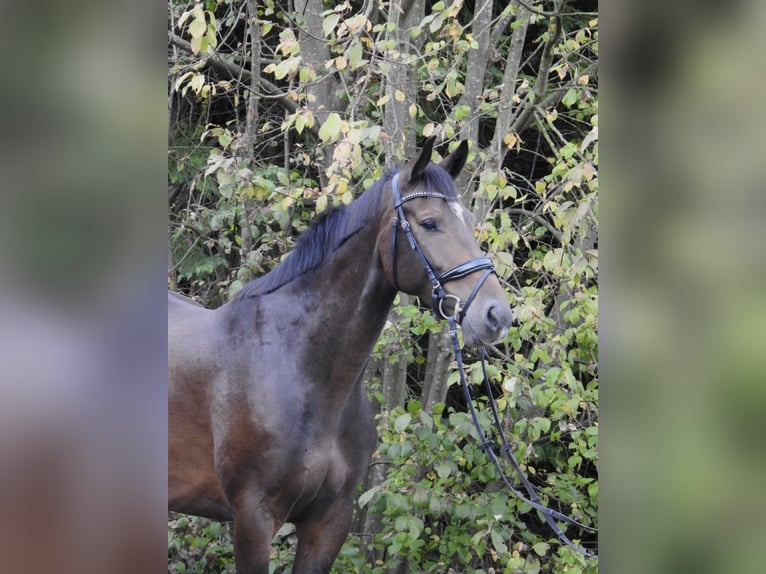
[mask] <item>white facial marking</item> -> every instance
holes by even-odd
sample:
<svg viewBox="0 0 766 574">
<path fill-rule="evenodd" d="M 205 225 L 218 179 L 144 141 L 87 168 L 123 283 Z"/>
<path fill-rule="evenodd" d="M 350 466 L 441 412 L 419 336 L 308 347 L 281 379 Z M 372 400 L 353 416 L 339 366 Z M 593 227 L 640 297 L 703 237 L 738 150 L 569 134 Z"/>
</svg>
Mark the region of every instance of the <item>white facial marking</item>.
<svg viewBox="0 0 766 574">
<path fill-rule="evenodd" d="M 449 208 L 455 213 L 464 225 L 466 224 L 465 215 L 465 209 L 460 203 L 455 201 L 452 201 L 448 203 Z"/>
</svg>

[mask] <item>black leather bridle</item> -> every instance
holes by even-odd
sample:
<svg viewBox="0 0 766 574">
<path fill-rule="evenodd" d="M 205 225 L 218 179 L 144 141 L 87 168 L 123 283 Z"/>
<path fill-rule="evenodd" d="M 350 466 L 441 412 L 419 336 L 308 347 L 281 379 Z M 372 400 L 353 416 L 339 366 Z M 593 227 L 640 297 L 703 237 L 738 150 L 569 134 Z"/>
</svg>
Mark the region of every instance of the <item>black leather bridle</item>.
<svg viewBox="0 0 766 574">
<path fill-rule="evenodd" d="M 490 275 L 496 272 L 489 257 L 475 258 L 440 275 L 432 266 L 418 244 L 404 213 L 403 204 L 417 197 L 429 197 L 449 201 L 448 197 L 440 193 L 431 191 L 417 191 L 401 197 L 397 172 L 392 179 L 394 214 L 392 225 L 392 270 L 394 287 L 399 290 L 397 267 L 397 239 L 399 225 L 404 232 L 412 249 L 416 252 L 432 286 L 432 311 L 448 321 L 450 337 L 458 368 L 461 384 L 479 440 L 479 448 L 487 453 L 505 484 L 514 495 L 542 514 L 546 522 L 560 540 L 580 554 L 591 558 L 594 554 L 574 544 L 553 520 L 559 520 L 589 531 L 597 531 L 543 505 L 533 487 L 526 477 L 511 451 L 511 447 L 502 428 L 497 406 L 486 371 L 485 347 L 479 347 L 483 377 L 500 443 L 487 439 L 476 413 L 468 384 L 457 333 L 458 327 L 479 290 Z M 464 303 L 456 295 L 448 294 L 444 288 L 444 284 L 482 270 L 484 273 Z M 515 488 L 501 466 L 496 448 L 500 449 L 500 457 L 505 454 L 522 483 L 527 496 Z M 452 299 L 455 305 L 451 314 L 444 310 L 444 301 Z"/>
<path fill-rule="evenodd" d="M 426 191 L 413 192 L 402 198 L 399 188 L 398 173 L 392 178 L 392 187 L 394 210 L 394 215 L 392 223 L 392 267 L 393 283 L 396 290 L 401 290 L 398 283 L 397 246 L 398 227 L 401 226 L 409 242 L 411 248 L 415 251 L 425 270 L 432 287 L 432 311 L 445 319 L 454 318 L 461 324 L 470 305 L 489 276 L 496 273 L 491 260 L 487 257 L 479 257 L 461 264 L 441 274 L 437 272 L 428 260 L 419 245 L 406 218 L 403 207 L 404 203 L 418 197 L 430 197 L 448 201 L 448 197 L 438 192 Z M 444 286 L 447 282 L 459 279 L 483 269 L 484 273 L 464 303 L 455 295 L 447 293 Z M 453 312 L 449 315 L 444 307 L 444 302 L 450 300 L 454 302 Z"/>
</svg>

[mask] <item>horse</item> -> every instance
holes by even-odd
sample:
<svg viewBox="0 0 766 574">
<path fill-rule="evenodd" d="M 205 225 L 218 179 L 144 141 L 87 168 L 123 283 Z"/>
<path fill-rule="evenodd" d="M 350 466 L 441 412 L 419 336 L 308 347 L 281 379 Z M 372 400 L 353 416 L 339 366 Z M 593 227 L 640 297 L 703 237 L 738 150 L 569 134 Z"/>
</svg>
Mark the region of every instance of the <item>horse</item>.
<svg viewBox="0 0 766 574">
<path fill-rule="evenodd" d="M 403 169 L 389 171 L 349 205 L 325 212 L 299 239 L 293 251 L 271 271 L 249 283 L 223 305 L 211 311 L 184 297 L 168 292 L 168 427 L 168 510 L 233 522 L 234 561 L 238 574 L 267 574 L 272 537 L 286 523 L 294 524 L 297 542 L 293 573 L 328 573 L 350 531 L 356 490 L 367 469 L 376 445 L 376 428 L 363 380 L 366 363 L 382 330 L 398 291 L 419 296 L 439 315 L 459 317 L 465 346 L 492 343 L 505 338 L 512 321 L 511 306 L 488 257 L 482 257 L 474 232 L 475 220 L 459 199 L 453 181 L 467 162 L 468 146 L 465 140 L 439 163 L 431 163 L 433 137 Z"/>
</svg>

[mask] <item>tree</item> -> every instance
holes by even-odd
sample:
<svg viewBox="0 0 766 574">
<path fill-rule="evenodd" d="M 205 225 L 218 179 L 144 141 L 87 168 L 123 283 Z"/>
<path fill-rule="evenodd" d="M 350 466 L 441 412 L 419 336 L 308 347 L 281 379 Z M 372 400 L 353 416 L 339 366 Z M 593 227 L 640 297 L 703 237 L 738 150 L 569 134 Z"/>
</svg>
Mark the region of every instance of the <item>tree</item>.
<svg viewBox="0 0 766 574">
<path fill-rule="evenodd" d="M 582 519 L 596 522 L 598 398 L 597 320 L 598 240 L 598 18 L 594 1 L 489 2 L 404 0 L 327 3 L 317 0 L 248 2 L 187 0 L 168 4 L 169 72 L 169 275 L 172 285 L 208 305 L 219 305 L 251 278 L 275 266 L 316 213 L 351 201 L 389 167 L 412 155 L 422 137 L 437 134 L 443 155 L 464 138 L 472 144 L 469 163 L 457 187 L 479 222 L 478 232 L 510 294 L 518 326 L 493 350 L 491 376 L 518 456 L 549 499 Z M 413 300 L 401 296 L 368 369 L 369 387 L 378 404 L 382 444 L 367 484 L 357 527 L 355 567 L 385 559 L 393 570 L 391 533 L 407 532 L 407 542 L 423 541 L 402 554 L 401 569 L 426 563 L 441 550 L 430 548 L 426 529 L 452 532 L 460 543 L 457 510 L 424 520 L 422 529 L 404 520 L 390 501 L 401 495 L 409 506 L 421 508 L 403 480 L 429 484 L 436 493 L 453 474 L 421 452 L 413 470 L 393 445 L 401 439 L 424 448 L 446 419 L 458 425 L 466 405 L 455 391 L 452 355 L 442 327 Z M 594 568 L 564 548 L 543 548 L 551 534 L 529 514 L 510 529 L 487 523 L 481 528 L 462 525 L 475 552 L 453 560 L 456 569 L 490 567 L 513 570 L 514 564 L 550 556 L 540 571 L 556 571 L 562 567 Z M 467 483 L 450 486 L 468 500 L 494 488 L 492 472 L 482 470 Z M 517 516 L 527 510 L 506 499 L 506 510 Z M 467 448 L 466 438 L 450 435 L 453 443 Z M 478 364 L 469 360 L 469 374 L 478 377 Z M 490 561 L 477 554 L 482 547 L 493 553 Z M 452 451 L 440 442 L 443 456 Z"/>
</svg>

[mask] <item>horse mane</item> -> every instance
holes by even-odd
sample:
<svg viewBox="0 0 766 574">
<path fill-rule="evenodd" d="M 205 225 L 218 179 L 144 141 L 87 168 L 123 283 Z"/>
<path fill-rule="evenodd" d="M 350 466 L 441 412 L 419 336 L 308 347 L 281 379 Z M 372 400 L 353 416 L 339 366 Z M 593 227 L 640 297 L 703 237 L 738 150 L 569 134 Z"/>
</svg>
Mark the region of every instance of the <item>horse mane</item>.
<svg viewBox="0 0 766 574">
<path fill-rule="evenodd" d="M 391 170 L 386 173 L 358 198 L 348 205 L 330 209 L 313 222 L 308 230 L 301 235 L 295 247 L 289 254 L 286 259 L 266 274 L 249 282 L 233 297 L 232 301 L 265 295 L 276 290 L 307 272 L 318 267 L 348 240 L 375 219 L 380 204 L 379 197 L 386 185 L 398 171 Z M 429 163 L 423 173 L 422 185 L 428 191 L 437 191 L 452 199 L 457 199 L 455 187 L 451 177 L 443 168 Z"/>
</svg>

